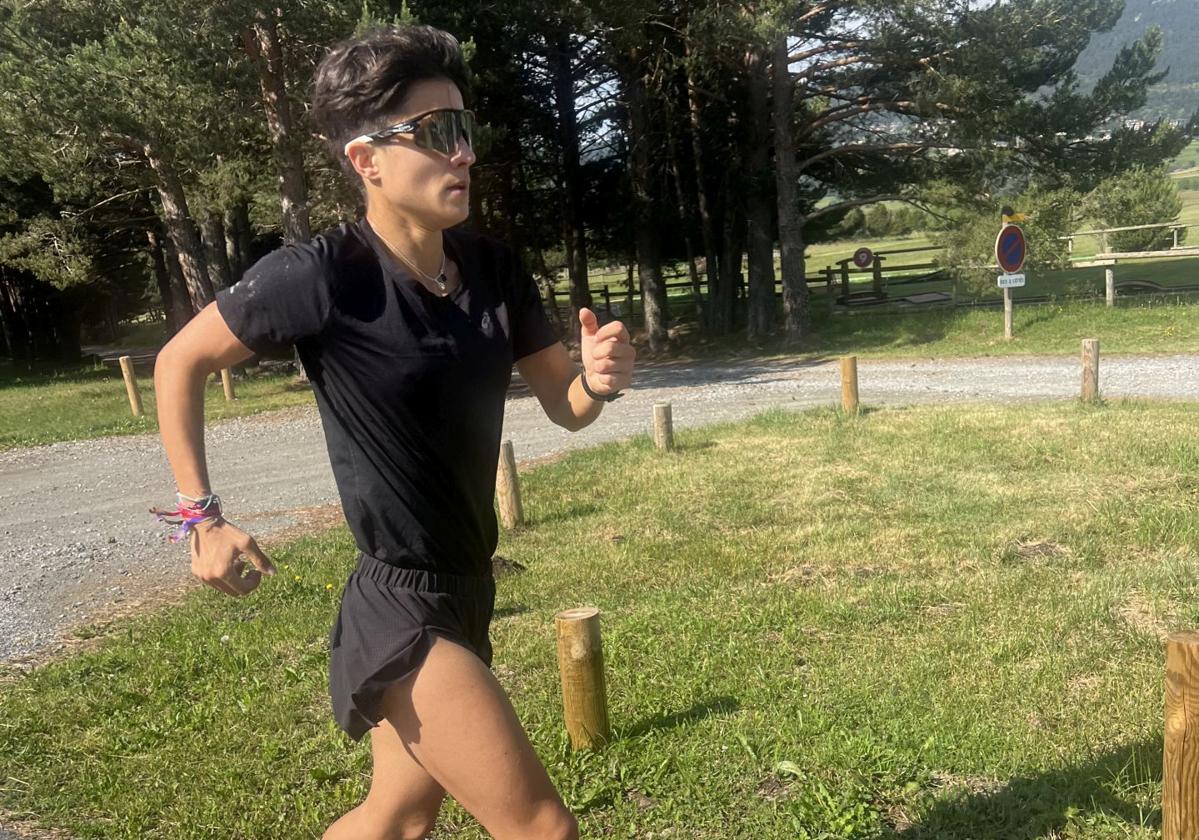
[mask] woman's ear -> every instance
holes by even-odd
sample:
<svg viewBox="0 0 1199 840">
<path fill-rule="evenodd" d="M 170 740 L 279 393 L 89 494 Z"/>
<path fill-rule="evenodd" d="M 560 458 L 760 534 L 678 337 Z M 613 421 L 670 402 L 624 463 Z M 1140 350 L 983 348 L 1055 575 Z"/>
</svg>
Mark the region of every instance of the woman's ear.
<svg viewBox="0 0 1199 840">
<path fill-rule="evenodd" d="M 377 161 L 374 148 L 371 144 L 362 142 L 348 144 L 345 151 L 351 165 L 358 174 L 369 180 L 377 178 L 379 174 Z"/>
</svg>

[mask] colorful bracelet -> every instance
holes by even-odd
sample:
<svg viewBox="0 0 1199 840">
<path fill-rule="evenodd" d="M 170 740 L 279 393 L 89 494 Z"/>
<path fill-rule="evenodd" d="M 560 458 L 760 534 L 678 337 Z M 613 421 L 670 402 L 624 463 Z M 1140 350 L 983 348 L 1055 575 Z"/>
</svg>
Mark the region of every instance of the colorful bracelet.
<svg viewBox="0 0 1199 840">
<path fill-rule="evenodd" d="M 169 535 L 170 542 L 175 543 L 186 537 L 196 524 L 206 521 L 222 519 L 221 499 L 215 494 L 209 494 L 196 499 L 177 492 L 177 502 L 174 510 L 155 507 L 150 510 L 159 520 L 178 527 L 175 532 Z M 185 499 L 189 504 L 183 504 Z"/>
</svg>

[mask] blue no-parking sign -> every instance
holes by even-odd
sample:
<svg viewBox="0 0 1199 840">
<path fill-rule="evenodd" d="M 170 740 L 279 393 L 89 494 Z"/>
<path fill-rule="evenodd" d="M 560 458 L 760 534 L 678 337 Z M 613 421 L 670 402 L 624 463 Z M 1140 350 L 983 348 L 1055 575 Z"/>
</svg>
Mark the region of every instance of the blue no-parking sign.
<svg viewBox="0 0 1199 840">
<path fill-rule="evenodd" d="M 1027 251 L 1027 245 L 1023 231 L 1018 225 L 1008 224 L 1002 227 L 997 238 L 995 248 L 996 258 L 999 265 L 1005 273 L 1012 274 L 1020 271 L 1024 264 Z"/>
</svg>

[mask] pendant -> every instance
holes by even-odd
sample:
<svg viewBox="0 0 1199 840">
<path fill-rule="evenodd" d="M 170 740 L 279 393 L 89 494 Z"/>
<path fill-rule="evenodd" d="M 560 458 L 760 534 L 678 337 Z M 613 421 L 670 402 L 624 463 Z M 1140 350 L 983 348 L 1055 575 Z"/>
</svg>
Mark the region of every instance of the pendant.
<svg viewBox="0 0 1199 840">
<path fill-rule="evenodd" d="M 448 281 L 445 274 L 443 273 L 435 278 L 435 283 L 436 282 L 441 292 L 445 294 L 447 286 Z"/>
</svg>

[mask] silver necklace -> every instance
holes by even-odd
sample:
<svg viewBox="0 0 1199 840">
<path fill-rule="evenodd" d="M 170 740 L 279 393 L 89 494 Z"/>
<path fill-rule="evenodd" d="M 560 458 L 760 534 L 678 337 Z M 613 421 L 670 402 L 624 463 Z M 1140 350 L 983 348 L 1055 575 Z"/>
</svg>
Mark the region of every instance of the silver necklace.
<svg viewBox="0 0 1199 840">
<path fill-rule="evenodd" d="M 410 267 L 430 282 L 436 283 L 442 296 L 447 295 L 447 286 L 448 280 L 445 273 L 446 256 L 443 245 L 442 263 L 438 275 L 435 277 L 425 274 L 421 268 L 408 258 L 403 252 L 371 226 L 376 235 Z"/>
</svg>

